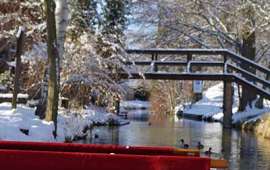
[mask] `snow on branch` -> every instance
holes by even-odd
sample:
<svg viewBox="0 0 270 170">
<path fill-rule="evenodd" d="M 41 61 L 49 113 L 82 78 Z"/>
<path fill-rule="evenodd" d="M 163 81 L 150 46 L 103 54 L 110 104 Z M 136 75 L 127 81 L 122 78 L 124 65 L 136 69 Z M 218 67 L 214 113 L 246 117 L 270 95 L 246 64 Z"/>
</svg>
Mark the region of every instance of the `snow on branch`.
<svg viewBox="0 0 270 170">
<path fill-rule="evenodd" d="M 17 38 L 19 38 L 24 31 L 25 33 L 25 27 L 21 26 L 20 26 L 17 32 L 16 37 Z"/>
</svg>

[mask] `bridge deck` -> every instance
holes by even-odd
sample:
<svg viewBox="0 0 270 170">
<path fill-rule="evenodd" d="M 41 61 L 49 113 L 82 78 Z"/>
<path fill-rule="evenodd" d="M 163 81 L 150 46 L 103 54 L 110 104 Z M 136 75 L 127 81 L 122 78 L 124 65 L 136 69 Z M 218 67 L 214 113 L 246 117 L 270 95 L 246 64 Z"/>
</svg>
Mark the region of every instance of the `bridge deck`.
<svg viewBox="0 0 270 170">
<path fill-rule="evenodd" d="M 129 74 L 125 73 L 121 73 L 119 74 L 120 78 L 125 79 L 140 79 L 159 80 L 202 80 L 215 81 L 232 80 L 233 79 L 232 74 L 227 74 L 219 73 L 215 74 L 201 73 L 173 73 L 155 72 L 147 72 L 142 74 L 140 73 L 131 73 Z"/>
<path fill-rule="evenodd" d="M 250 87 L 260 95 L 270 100 L 270 92 L 264 89 L 259 87 L 255 84 L 248 81 L 243 78 L 231 73 L 227 73 L 225 74 L 221 73 L 217 74 L 191 73 L 171 73 L 153 72 L 155 73 L 150 72 L 148 73 L 131 73 L 129 74 L 125 73 L 121 73 L 120 72 L 119 77 L 123 79 L 137 79 L 156 80 L 198 80 L 217 81 L 228 81 L 235 82 L 244 86 L 248 86 Z M 266 82 L 269 83 L 269 82 L 270 81 Z"/>
</svg>

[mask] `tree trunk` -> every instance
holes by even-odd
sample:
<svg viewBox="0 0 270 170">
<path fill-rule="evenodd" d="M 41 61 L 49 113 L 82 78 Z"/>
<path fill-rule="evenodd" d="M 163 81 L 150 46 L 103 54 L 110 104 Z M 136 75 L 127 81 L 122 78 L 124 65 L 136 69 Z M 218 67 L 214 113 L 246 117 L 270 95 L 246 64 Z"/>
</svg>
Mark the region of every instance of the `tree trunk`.
<svg viewBox="0 0 270 170">
<path fill-rule="evenodd" d="M 41 89 L 41 98 L 39 100 L 39 104 L 38 102 L 37 108 L 35 112 L 35 115 L 39 116 L 40 119 L 44 119 L 45 118 L 45 114 L 47 105 L 48 91 L 48 68 L 46 67 L 44 71 L 43 82 L 42 80 Z"/>
<path fill-rule="evenodd" d="M 16 109 L 17 105 L 17 95 L 19 91 L 19 81 L 21 69 L 21 57 L 23 49 L 24 30 L 24 28 L 22 27 L 20 27 L 18 32 L 17 35 L 17 47 L 15 56 L 16 60 L 15 76 L 14 81 L 14 86 L 12 102 L 12 108 L 15 109 Z"/>
<path fill-rule="evenodd" d="M 57 45 L 58 53 L 57 72 L 57 82 L 59 87 L 61 86 L 60 83 L 61 82 L 60 78 L 61 64 L 64 56 L 64 49 L 65 37 L 66 29 L 68 25 L 69 19 L 69 13 L 68 4 L 67 0 L 55 0 L 56 4 L 55 16 L 56 30 Z M 59 94 L 60 96 L 60 103 L 62 102 L 61 98 L 61 94 Z"/>
<path fill-rule="evenodd" d="M 241 54 L 245 57 L 249 59 L 254 61 L 256 54 L 256 40 L 255 31 L 254 31 L 250 33 L 247 33 L 247 35 L 243 37 L 243 42 L 241 50 Z M 242 86 L 242 93 L 239 106 L 239 111 L 244 111 L 248 104 L 251 108 L 252 106 L 252 101 L 254 101 L 257 97 L 256 92 L 254 92 L 254 90 L 248 87 L 244 86 Z M 241 67 L 246 70 L 252 73 L 256 73 L 253 67 L 252 69 L 248 64 L 244 63 L 241 63 Z M 248 79 L 246 80 L 253 81 L 247 77 L 244 78 Z"/>
<path fill-rule="evenodd" d="M 68 27 L 69 17 L 69 12 L 67 0 L 55 0 L 56 4 L 55 18 L 56 20 L 56 29 L 57 41 L 58 51 L 59 59 L 59 63 L 61 63 L 62 57 L 63 59 L 64 49 L 65 36 L 67 25 Z"/>
<path fill-rule="evenodd" d="M 46 113 L 45 119 L 48 121 L 53 121 L 55 126 L 54 133 L 53 131 L 54 137 L 56 137 L 57 127 L 57 123 L 58 103 L 58 91 L 57 70 L 58 54 L 57 47 L 56 34 L 55 13 L 55 4 L 53 0 L 45 0 L 46 13 L 47 19 L 47 46 L 48 60 L 49 69 L 48 90 L 48 95 Z"/>
</svg>

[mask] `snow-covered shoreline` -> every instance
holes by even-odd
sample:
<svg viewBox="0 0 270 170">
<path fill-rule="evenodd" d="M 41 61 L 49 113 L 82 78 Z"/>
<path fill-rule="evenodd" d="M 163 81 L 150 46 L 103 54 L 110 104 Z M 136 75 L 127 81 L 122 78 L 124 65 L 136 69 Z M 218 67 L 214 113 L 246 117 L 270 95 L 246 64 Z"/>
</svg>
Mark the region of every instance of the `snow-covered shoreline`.
<svg viewBox="0 0 270 170">
<path fill-rule="evenodd" d="M 223 121 L 223 107 L 222 109 L 223 103 L 223 83 L 220 83 L 214 86 L 213 86 L 206 90 L 203 94 L 203 98 L 197 102 L 184 108 L 183 110 L 183 115 L 186 116 L 192 117 L 196 117 L 209 120 L 210 119 L 216 121 Z M 270 112 L 269 101 L 265 102 L 266 106 L 265 108 L 261 109 L 255 108 L 253 103 L 253 107 L 247 107 L 245 111 L 241 112 L 238 112 L 238 106 L 239 102 L 238 97 L 234 95 L 233 100 L 234 100 L 233 107 L 233 124 L 236 124 L 244 122 L 251 118 L 261 115 L 267 112 Z M 236 94 L 238 94 L 238 89 L 236 85 L 234 85 L 234 94 Z M 183 108 L 182 106 L 177 106 L 177 108 Z"/>
<path fill-rule="evenodd" d="M 57 137 L 58 138 L 54 139 L 52 132 L 54 128 L 53 122 L 47 122 L 38 118 L 35 114 L 35 109 L 22 105 L 18 105 L 17 110 L 12 110 L 10 103 L 0 103 L 0 140 L 32 141 L 63 142 L 67 139 L 74 140 L 78 136 L 84 136 L 88 134 L 84 130 L 96 124 L 106 125 L 113 121 L 114 123 L 125 124 L 129 121 L 124 120 L 113 114 L 104 112 L 102 108 L 93 107 L 89 107 L 81 112 L 80 113 L 72 112 L 68 112 L 64 110 L 59 111 L 57 127 Z M 28 134 L 22 133 L 22 131 L 27 131 Z"/>
<path fill-rule="evenodd" d="M 120 106 L 121 109 L 125 110 L 129 110 L 142 109 L 149 109 L 150 106 L 148 101 L 135 100 L 131 100 L 129 101 L 121 101 Z"/>
</svg>

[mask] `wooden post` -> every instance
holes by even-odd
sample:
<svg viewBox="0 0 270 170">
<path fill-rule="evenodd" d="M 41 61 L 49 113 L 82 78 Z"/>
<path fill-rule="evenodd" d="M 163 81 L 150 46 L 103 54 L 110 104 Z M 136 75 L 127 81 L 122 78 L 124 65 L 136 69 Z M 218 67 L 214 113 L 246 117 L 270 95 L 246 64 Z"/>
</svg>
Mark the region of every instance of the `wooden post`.
<svg viewBox="0 0 270 170">
<path fill-rule="evenodd" d="M 23 44 L 24 32 L 24 28 L 22 27 L 20 27 L 18 32 L 17 35 L 17 47 L 15 56 L 16 60 L 15 76 L 14 81 L 14 86 L 12 102 L 12 107 L 14 110 L 17 106 L 17 95 L 19 91 L 19 81 L 21 69 L 21 56 L 23 49 Z"/>
<path fill-rule="evenodd" d="M 116 100 L 115 103 L 115 108 L 116 106 L 115 110 L 117 115 L 121 114 L 120 113 L 120 98 Z"/>
<path fill-rule="evenodd" d="M 153 62 L 155 59 L 155 54 L 153 52 L 151 58 Z"/>
<path fill-rule="evenodd" d="M 157 61 L 158 59 L 158 54 L 156 53 L 152 53 L 152 61 L 155 61 L 153 62 Z M 155 72 L 159 71 L 158 70 L 158 68 L 156 64 L 154 62 L 153 70 Z"/>
<path fill-rule="evenodd" d="M 223 120 L 223 128 L 231 128 L 232 126 L 232 113 L 233 97 L 233 90 L 232 81 L 230 80 L 225 80 L 224 82 L 224 86 L 223 103 L 223 111 L 224 115 Z"/>
<path fill-rule="evenodd" d="M 223 55 L 224 60 L 223 63 L 224 61 L 223 72 L 224 73 L 226 73 L 228 71 L 226 67 L 226 63 L 228 60 L 228 58 L 226 54 Z"/>
<path fill-rule="evenodd" d="M 154 72 L 158 72 L 158 67 L 155 63 L 154 66 Z M 158 59 L 158 54 L 155 54 L 154 59 L 156 62 Z"/>
<path fill-rule="evenodd" d="M 225 127 L 222 131 L 222 145 L 223 153 L 222 153 L 224 158 L 227 159 L 230 157 L 232 148 L 232 129 L 225 129 Z"/>
<path fill-rule="evenodd" d="M 188 53 L 190 54 L 187 54 L 186 68 L 186 72 L 191 72 L 193 71 L 189 69 L 191 68 L 188 67 L 190 67 L 189 63 L 192 59 L 192 54 Z"/>
</svg>

